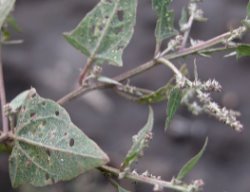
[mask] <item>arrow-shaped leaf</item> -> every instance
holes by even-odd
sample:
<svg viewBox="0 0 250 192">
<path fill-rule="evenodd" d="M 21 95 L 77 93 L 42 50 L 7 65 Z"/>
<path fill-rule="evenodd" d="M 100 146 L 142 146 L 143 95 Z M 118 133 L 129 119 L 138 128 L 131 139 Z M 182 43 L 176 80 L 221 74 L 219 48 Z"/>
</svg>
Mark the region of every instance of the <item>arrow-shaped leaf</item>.
<svg viewBox="0 0 250 192">
<path fill-rule="evenodd" d="M 7 17 L 12 10 L 14 6 L 15 2 L 15 0 L 1 0 L 0 3 L 0 28 L 1 30 L 2 26 L 4 23 Z"/>
<path fill-rule="evenodd" d="M 165 125 L 165 130 L 167 130 L 168 126 L 169 128 L 170 123 L 172 120 L 181 102 L 182 94 L 180 89 L 178 88 L 173 88 L 170 94 L 167 106 L 167 117 Z"/>
<path fill-rule="evenodd" d="M 135 135 L 133 137 L 133 142 L 132 146 L 128 152 L 122 164 L 121 169 L 122 171 L 129 168 L 132 164 L 132 163 L 138 159 L 138 157 L 142 156 L 144 148 L 148 146 L 148 144 L 152 137 L 152 132 L 154 117 L 153 111 L 151 107 L 149 109 L 149 113 L 147 122 L 143 128 Z"/>
<path fill-rule="evenodd" d="M 133 34 L 136 17 L 137 0 L 131 0 L 127 1 L 121 0 L 103 0 L 91 11 L 87 15 L 73 31 L 64 34 L 67 41 L 76 48 L 78 49 L 87 56 L 98 63 L 102 63 L 107 62 L 114 65 L 118 66 L 122 66 L 122 54 L 124 49 L 129 42 Z"/>
<path fill-rule="evenodd" d="M 30 183 L 35 186 L 43 186 L 61 181 L 69 180 L 85 172 L 108 162 L 108 157 L 99 147 L 78 128 L 73 124 L 66 110 L 53 101 L 48 99 L 43 99 L 36 93 L 34 89 L 31 89 L 20 110 L 17 116 L 17 125 L 14 131 L 15 144 L 9 159 L 9 171 L 12 184 L 13 187 L 17 187 L 25 183 Z"/>
<path fill-rule="evenodd" d="M 170 9 L 170 5 L 172 1 L 173 0 L 152 0 L 152 4 L 155 11 L 156 11 L 157 17 L 157 22 L 155 32 L 155 34 L 157 42 L 160 42 L 167 38 L 168 38 L 176 34 L 176 30 L 175 30 L 173 25 L 174 21 L 174 14 L 172 10 Z"/>
<path fill-rule="evenodd" d="M 208 142 L 208 138 L 206 138 L 205 142 L 202 148 L 198 154 L 197 154 L 184 165 L 179 172 L 176 179 L 178 180 L 182 180 L 195 166 L 198 162 L 202 156 L 206 148 Z"/>
</svg>

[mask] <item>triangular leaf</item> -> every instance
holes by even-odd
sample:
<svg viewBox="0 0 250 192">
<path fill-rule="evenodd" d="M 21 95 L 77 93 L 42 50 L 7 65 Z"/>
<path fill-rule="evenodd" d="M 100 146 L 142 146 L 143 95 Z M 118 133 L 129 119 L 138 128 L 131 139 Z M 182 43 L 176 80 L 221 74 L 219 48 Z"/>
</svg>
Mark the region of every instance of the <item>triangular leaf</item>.
<svg viewBox="0 0 250 192">
<path fill-rule="evenodd" d="M 238 58 L 246 56 L 250 56 L 250 44 L 244 44 L 240 45 L 236 48 L 237 56 Z"/>
<path fill-rule="evenodd" d="M 178 180 L 182 180 L 195 166 L 198 162 L 202 156 L 206 148 L 208 142 L 208 138 L 206 138 L 205 142 L 202 148 L 198 154 L 197 154 L 186 163 L 181 169 L 178 174 L 176 178 Z"/>
<path fill-rule="evenodd" d="M 4 23 L 7 17 L 12 10 L 14 6 L 15 2 L 15 0 L 1 0 L 0 3 L 0 28 L 1 30 L 2 26 Z"/>
<path fill-rule="evenodd" d="M 153 110 L 150 106 L 149 111 L 149 113 L 147 122 L 143 128 L 135 135 L 133 137 L 133 142 L 132 146 L 128 152 L 121 166 L 121 170 L 129 169 L 133 162 L 137 160 L 140 156 L 142 156 L 144 148 L 148 146 L 149 140 L 150 140 L 152 136 L 152 132 L 154 117 Z"/>
<path fill-rule="evenodd" d="M 108 162 L 108 157 L 101 149 L 78 128 L 73 124 L 66 110 L 53 101 L 48 99 L 43 99 L 32 89 L 26 98 L 17 116 L 17 125 L 14 131 L 15 144 L 9 159 L 9 170 L 12 186 L 17 187 L 25 183 L 30 183 L 35 186 L 43 186 L 61 181 L 69 180 L 85 172 Z"/>
<path fill-rule="evenodd" d="M 122 54 L 124 49 L 129 42 L 133 34 L 136 17 L 137 0 L 131 0 L 127 1 L 121 0 L 102 0 L 93 10 L 86 15 L 86 16 L 74 30 L 68 33 L 64 34 L 67 41 L 76 48 L 78 49 L 87 56 L 101 64 L 105 62 L 118 66 L 122 66 Z"/>
<path fill-rule="evenodd" d="M 173 88 L 170 94 L 167 106 L 167 117 L 165 125 L 165 129 L 166 131 L 170 124 L 170 123 L 172 120 L 177 110 L 178 109 L 181 102 L 182 94 L 180 89 L 178 88 Z"/>
<path fill-rule="evenodd" d="M 170 5 L 172 1 L 173 0 L 152 0 L 152 4 L 157 16 L 157 22 L 155 32 L 155 34 L 157 42 L 160 42 L 167 38 L 168 38 L 176 34 L 176 30 L 175 30 L 173 25 L 174 21 L 174 14 L 172 10 L 170 9 Z"/>
</svg>

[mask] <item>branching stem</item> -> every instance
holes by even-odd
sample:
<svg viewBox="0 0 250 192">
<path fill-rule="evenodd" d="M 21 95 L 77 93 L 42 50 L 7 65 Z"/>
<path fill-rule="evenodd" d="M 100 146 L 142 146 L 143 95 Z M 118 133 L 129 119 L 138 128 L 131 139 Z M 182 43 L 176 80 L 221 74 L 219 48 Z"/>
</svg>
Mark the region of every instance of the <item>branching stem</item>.
<svg viewBox="0 0 250 192">
<path fill-rule="evenodd" d="M 120 82 L 133 77 L 161 64 L 160 62 L 155 62 L 158 60 L 164 58 L 167 60 L 171 60 L 186 56 L 192 54 L 205 50 L 208 48 L 212 47 L 221 43 L 223 43 L 229 39 L 230 40 L 235 39 L 233 38 L 239 37 L 247 30 L 246 27 L 242 26 L 234 30 L 220 35 L 208 40 L 195 45 L 188 48 L 185 48 L 177 52 L 168 54 L 167 55 L 161 54 L 156 58 L 149 61 L 141 65 L 121 74 L 113 78 L 115 80 Z M 73 99 L 78 97 L 83 94 L 95 89 L 107 88 L 111 88 L 115 86 L 114 85 L 101 83 L 98 83 L 94 85 L 89 87 L 83 86 L 79 87 L 66 95 L 62 98 L 58 100 L 58 103 L 62 105 L 67 102 Z M 87 66 L 91 66 L 91 64 L 85 66 L 87 70 L 89 68 Z M 85 76 L 86 72 L 85 73 L 83 69 L 83 77 Z"/>
<path fill-rule="evenodd" d="M 149 184 L 153 186 L 158 185 L 162 187 L 162 188 L 166 188 L 175 190 L 181 192 L 186 192 L 187 190 L 187 188 L 183 186 L 175 184 L 172 182 L 170 182 L 155 178 L 152 178 L 145 176 L 129 173 L 128 172 L 125 176 L 126 179 L 129 179 L 137 182 Z M 120 172 L 120 170 L 106 165 L 103 166 L 98 169 L 106 173 L 109 173 L 115 176 L 119 176 Z"/>
</svg>

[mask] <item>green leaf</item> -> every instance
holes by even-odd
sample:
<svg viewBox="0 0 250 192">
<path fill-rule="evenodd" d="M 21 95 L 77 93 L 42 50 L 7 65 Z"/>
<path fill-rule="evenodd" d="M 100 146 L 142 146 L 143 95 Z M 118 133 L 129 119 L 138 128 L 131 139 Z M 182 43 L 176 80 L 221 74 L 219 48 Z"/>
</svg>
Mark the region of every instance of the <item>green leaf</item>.
<svg viewBox="0 0 250 192">
<path fill-rule="evenodd" d="M 172 89 L 174 88 L 174 84 L 175 76 L 173 76 L 167 83 L 166 85 L 158 89 L 152 93 L 144 96 L 138 99 L 137 102 L 139 102 L 141 104 L 152 104 L 164 101 L 165 99 L 166 101 L 170 94 Z M 185 77 L 188 73 L 188 69 L 186 65 L 185 64 L 181 66 L 180 71 Z"/>
<path fill-rule="evenodd" d="M 11 147 L 5 144 L 1 143 L 0 146 L 0 153 L 9 153 L 10 155 L 12 148 Z"/>
<path fill-rule="evenodd" d="M 206 138 L 205 142 L 202 148 L 198 154 L 197 154 L 186 163 L 181 169 L 178 174 L 176 179 L 178 180 L 182 180 L 196 165 L 202 156 L 206 148 L 208 142 L 208 138 Z"/>
<path fill-rule="evenodd" d="M 107 163 L 109 159 L 105 153 L 89 138 L 78 128 L 73 124 L 66 110 L 52 100 L 41 98 L 32 88 L 24 101 L 20 110 L 17 116 L 17 125 L 14 131 L 14 137 L 15 143 L 9 161 L 9 170 L 12 186 L 17 187 L 25 183 L 30 183 L 35 186 L 43 186 L 61 181 L 69 180 L 87 171 Z"/>
<path fill-rule="evenodd" d="M 138 102 L 141 104 L 152 104 L 156 103 L 161 102 L 167 99 L 169 94 L 170 94 L 171 91 L 174 87 L 173 82 L 171 79 L 166 85 L 160 88 L 154 92 L 148 95 L 144 96 L 141 98 L 139 98 Z"/>
<path fill-rule="evenodd" d="M 237 54 L 237 58 L 243 57 L 246 56 L 250 56 L 250 44 L 241 44 L 243 45 L 239 45 L 236 49 Z"/>
<path fill-rule="evenodd" d="M 175 30 L 173 25 L 174 23 L 174 12 L 170 9 L 170 5 L 172 1 L 173 0 L 152 0 L 152 4 L 157 16 L 157 22 L 155 32 L 155 34 L 157 42 L 160 42 L 167 38 L 171 37 L 175 35 L 176 35 L 176 30 Z"/>
<path fill-rule="evenodd" d="M 187 25 L 188 19 L 188 13 L 186 8 L 184 8 L 186 7 L 182 8 L 181 15 L 181 17 L 179 21 L 179 28 L 182 30 L 184 27 L 186 23 Z"/>
<path fill-rule="evenodd" d="M 9 14 L 12 10 L 14 6 L 15 2 L 15 0 L 1 0 L 0 3 L 0 28 L 1 30 L 2 26 L 4 23 Z"/>
<path fill-rule="evenodd" d="M 247 5 L 247 17 L 249 17 L 250 19 L 250 0 Z"/>
<path fill-rule="evenodd" d="M 100 64 L 107 62 L 114 65 L 118 66 L 122 66 L 122 57 L 123 51 L 129 42 L 133 34 L 136 17 L 137 0 L 131 0 L 127 1 L 121 0 L 102 0 L 93 10 L 86 15 L 86 16 L 74 30 L 68 33 L 63 33 L 67 41 L 76 48 L 80 50 L 84 54 L 96 62 Z"/>
<path fill-rule="evenodd" d="M 7 21 L 8 25 L 12 27 L 15 31 L 20 32 L 21 30 L 20 26 L 18 25 L 14 17 L 10 15 L 6 18 L 6 23 Z"/>
<path fill-rule="evenodd" d="M 154 117 L 153 110 L 150 106 L 149 111 L 149 113 L 147 122 L 143 128 L 135 135 L 133 137 L 133 142 L 132 146 L 128 152 L 121 166 L 121 170 L 124 171 L 124 170 L 128 170 L 134 161 L 136 161 L 139 157 L 143 155 L 143 151 L 145 147 L 147 147 L 150 140 L 152 136 L 152 132 Z"/>
<path fill-rule="evenodd" d="M 181 102 L 182 94 L 180 89 L 178 88 L 173 88 L 170 94 L 167 107 L 167 117 L 165 125 L 165 129 L 166 131 L 170 124 L 170 123 L 172 120 L 177 110 L 178 109 Z"/>
</svg>

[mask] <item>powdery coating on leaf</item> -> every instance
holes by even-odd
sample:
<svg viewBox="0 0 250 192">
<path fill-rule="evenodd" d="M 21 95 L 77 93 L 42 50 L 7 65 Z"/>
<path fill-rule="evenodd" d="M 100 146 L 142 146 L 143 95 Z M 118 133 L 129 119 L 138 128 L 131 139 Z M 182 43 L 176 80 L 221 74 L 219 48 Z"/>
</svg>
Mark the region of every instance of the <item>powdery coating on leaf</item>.
<svg viewBox="0 0 250 192">
<path fill-rule="evenodd" d="M 158 17 L 155 31 L 155 35 L 158 42 L 160 42 L 167 38 L 168 38 L 176 34 L 176 30 L 175 30 L 173 25 L 174 23 L 174 14 L 172 10 L 169 7 L 172 0 L 152 0 L 153 7 L 156 12 L 157 16 Z"/>
<path fill-rule="evenodd" d="M 13 8 L 15 3 L 15 0 L 1 0 L 0 3 L 0 29 L 1 29 L 4 22 L 7 17 Z"/>
<path fill-rule="evenodd" d="M 22 106 L 17 120 L 17 127 L 15 130 L 15 145 L 9 159 L 9 168 L 10 176 L 13 187 L 17 187 L 25 183 L 30 183 L 36 186 L 43 186 L 61 181 L 69 180 L 87 171 L 107 163 L 109 159 L 105 153 L 90 139 L 78 128 L 72 123 L 68 114 L 63 108 L 53 101 L 41 98 L 37 93 L 31 91 Z"/>
<path fill-rule="evenodd" d="M 87 56 L 96 61 L 97 63 L 101 64 L 105 62 L 118 66 L 122 66 L 122 54 L 124 49 L 129 42 L 133 34 L 136 17 L 137 0 L 131 0 L 127 1 L 123 0 L 103 0 L 90 12 L 89 12 L 76 28 L 72 31 L 64 34 L 65 37 L 68 42 Z"/>
<path fill-rule="evenodd" d="M 11 112 L 16 113 L 18 110 L 23 104 L 26 98 L 30 92 L 31 90 L 32 92 L 36 90 L 33 88 L 30 90 L 28 90 L 24 91 L 15 97 L 9 104 L 9 105 Z"/>
<path fill-rule="evenodd" d="M 143 128 L 136 134 L 138 135 L 133 136 L 133 144 L 129 151 L 128 152 L 125 159 L 122 164 L 121 169 L 122 171 L 127 170 L 128 170 L 132 163 L 137 160 L 140 156 L 142 156 L 143 151 L 148 145 L 149 140 L 151 140 L 152 136 L 152 131 L 154 119 L 154 114 L 152 109 L 150 106 L 149 111 L 149 113 L 147 122 Z"/>
</svg>

